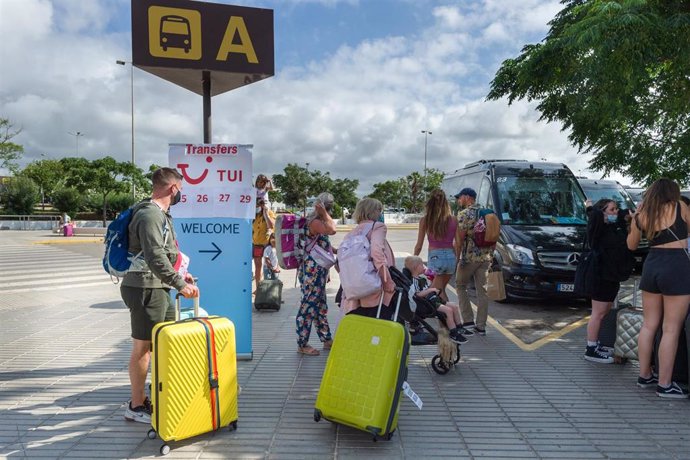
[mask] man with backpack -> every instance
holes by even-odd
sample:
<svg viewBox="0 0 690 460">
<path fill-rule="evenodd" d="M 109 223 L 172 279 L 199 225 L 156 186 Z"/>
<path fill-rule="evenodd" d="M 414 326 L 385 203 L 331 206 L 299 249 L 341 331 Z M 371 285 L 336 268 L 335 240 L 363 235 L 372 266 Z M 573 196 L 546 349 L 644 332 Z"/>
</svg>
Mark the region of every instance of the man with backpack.
<svg viewBox="0 0 690 460">
<path fill-rule="evenodd" d="M 183 277 L 173 268 L 179 254 L 169 207 L 178 203 L 181 198 L 182 176 L 176 169 L 164 167 L 155 171 L 152 176 L 153 188 L 151 198 L 144 200 L 133 207 L 131 221 L 128 226 L 129 246 L 129 254 L 136 254 L 121 284 L 121 295 L 124 302 L 130 310 L 131 332 L 133 343 L 129 364 L 129 374 L 131 386 L 131 397 L 124 415 L 126 420 L 151 424 L 151 402 L 145 395 L 145 384 L 150 360 L 151 336 L 154 325 L 160 322 L 174 319 L 174 305 L 169 291 L 172 287 L 185 297 L 189 298 L 199 296 L 199 288 L 193 284 L 193 276 L 188 273 Z"/>
<path fill-rule="evenodd" d="M 476 204 L 476 191 L 471 188 L 465 188 L 455 195 L 458 205 L 461 210 L 458 215 L 458 235 L 455 241 L 455 249 L 459 262 L 456 272 L 456 284 L 459 300 L 460 310 L 463 322 L 462 327 L 481 335 L 486 335 L 486 323 L 488 315 L 488 299 L 486 289 L 488 271 L 492 261 L 495 244 L 498 235 L 495 229 L 487 233 L 486 222 L 488 213 L 493 214 L 490 210 L 485 210 Z M 477 308 L 476 323 L 467 291 L 467 284 L 474 278 L 477 297 Z M 492 227 L 496 225 L 497 219 L 495 214 L 491 217 Z"/>
</svg>

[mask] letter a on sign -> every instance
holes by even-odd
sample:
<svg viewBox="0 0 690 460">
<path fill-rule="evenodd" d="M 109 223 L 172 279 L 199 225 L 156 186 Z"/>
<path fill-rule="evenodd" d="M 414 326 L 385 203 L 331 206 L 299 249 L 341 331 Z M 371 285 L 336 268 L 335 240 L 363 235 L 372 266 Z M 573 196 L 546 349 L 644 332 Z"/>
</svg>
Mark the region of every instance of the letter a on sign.
<svg viewBox="0 0 690 460">
<path fill-rule="evenodd" d="M 229 21 L 216 58 L 218 60 L 227 61 L 230 53 L 244 54 L 248 62 L 254 64 L 258 64 L 259 62 L 246 26 L 242 17 L 232 16 Z M 240 44 L 234 44 L 233 42 L 236 32 L 239 34 Z"/>
</svg>

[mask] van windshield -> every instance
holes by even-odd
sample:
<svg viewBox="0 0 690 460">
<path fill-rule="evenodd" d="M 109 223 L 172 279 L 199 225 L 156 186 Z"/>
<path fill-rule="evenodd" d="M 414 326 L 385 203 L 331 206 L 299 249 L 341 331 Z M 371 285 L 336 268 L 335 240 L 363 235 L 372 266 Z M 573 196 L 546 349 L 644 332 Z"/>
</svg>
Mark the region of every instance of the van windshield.
<svg viewBox="0 0 690 460">
<path fill-rule="evenodd" d="M 521 225 L 586 225 L 585 198 L 574 177 L 558 175 L 553 176 L 532 174 L 528 176 L 508 176 L 496 177 L 496 183 L 498 194 L 498 204 L 504 224 Z"/>
<path fill-rule="evenodd" d="M 626 191 L 622 187 L 614 186 L 596 186 L 583 185 L 583 188 L 588 199 L 595 203 L 601 199 L 611 199 L 615 201 L 619 209 L 624 209 L 635 210 L 636 207 L 633 201 Z"/>
</svg>

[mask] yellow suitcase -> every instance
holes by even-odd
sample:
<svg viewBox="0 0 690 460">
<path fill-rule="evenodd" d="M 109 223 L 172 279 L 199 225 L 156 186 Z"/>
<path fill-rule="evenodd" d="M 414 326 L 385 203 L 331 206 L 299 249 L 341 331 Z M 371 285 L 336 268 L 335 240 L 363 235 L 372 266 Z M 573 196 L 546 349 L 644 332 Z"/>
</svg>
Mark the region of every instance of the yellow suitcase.
<svg viewBox="0 0 690 460">
<path fill-rule="evenodd" d="M 152 418 L 152 428 L 147 436 L 152 439 L 157 436 L 166 442 L 160 449 L 162 455 L 169 453 L 170 448 L 167 442 L 181 440 L 229 426 L 233 430 L 237 428 L 238 412 L 238 391 L 235 331 L 234 324 L 227 318 L 215 316 L 198 318 L 198 297 L 195 301 L 195 317 L 186 320 L 160 323 L 154 327 L 152 341 L 152 381 L 151 396 L 153 409 Z M 179 318 L 179 296 L 177 300 L 176 317 Z"/>
<path fill-rule="evenodd" d="M 403 325 L 395 321 L 399 306 L 400 293 L 398 295 L 398 303 L 393 321 L 350 315 L 344 316 L 338 327 L 322 379 L 314 410 L 314 419 L 317 423 L 321 418 L 369 432 L 375 441 L 379 438 L 390 439 L 397 426 L 399 407 L 403 384 L 407 377 L 407 367 L 410 343 L 409 334 Z"/>
</svg>

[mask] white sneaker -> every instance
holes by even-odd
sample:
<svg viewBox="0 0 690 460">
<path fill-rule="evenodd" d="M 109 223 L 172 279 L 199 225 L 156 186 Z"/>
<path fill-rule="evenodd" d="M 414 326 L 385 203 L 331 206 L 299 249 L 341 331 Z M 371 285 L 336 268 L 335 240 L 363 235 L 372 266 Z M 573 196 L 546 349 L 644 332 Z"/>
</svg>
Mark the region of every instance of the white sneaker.
<svg viewBox="0 0 690 460">
<path fill-rule="evenodd" d="M 127 407 L 124 414 L 124 418 L 129 421 L 151 424 L 151 408 L 150 403 L 146 404 L 148 400 L 142 405 L 132 409 L 131 400 L 127 403 Z"/>
</svg>

